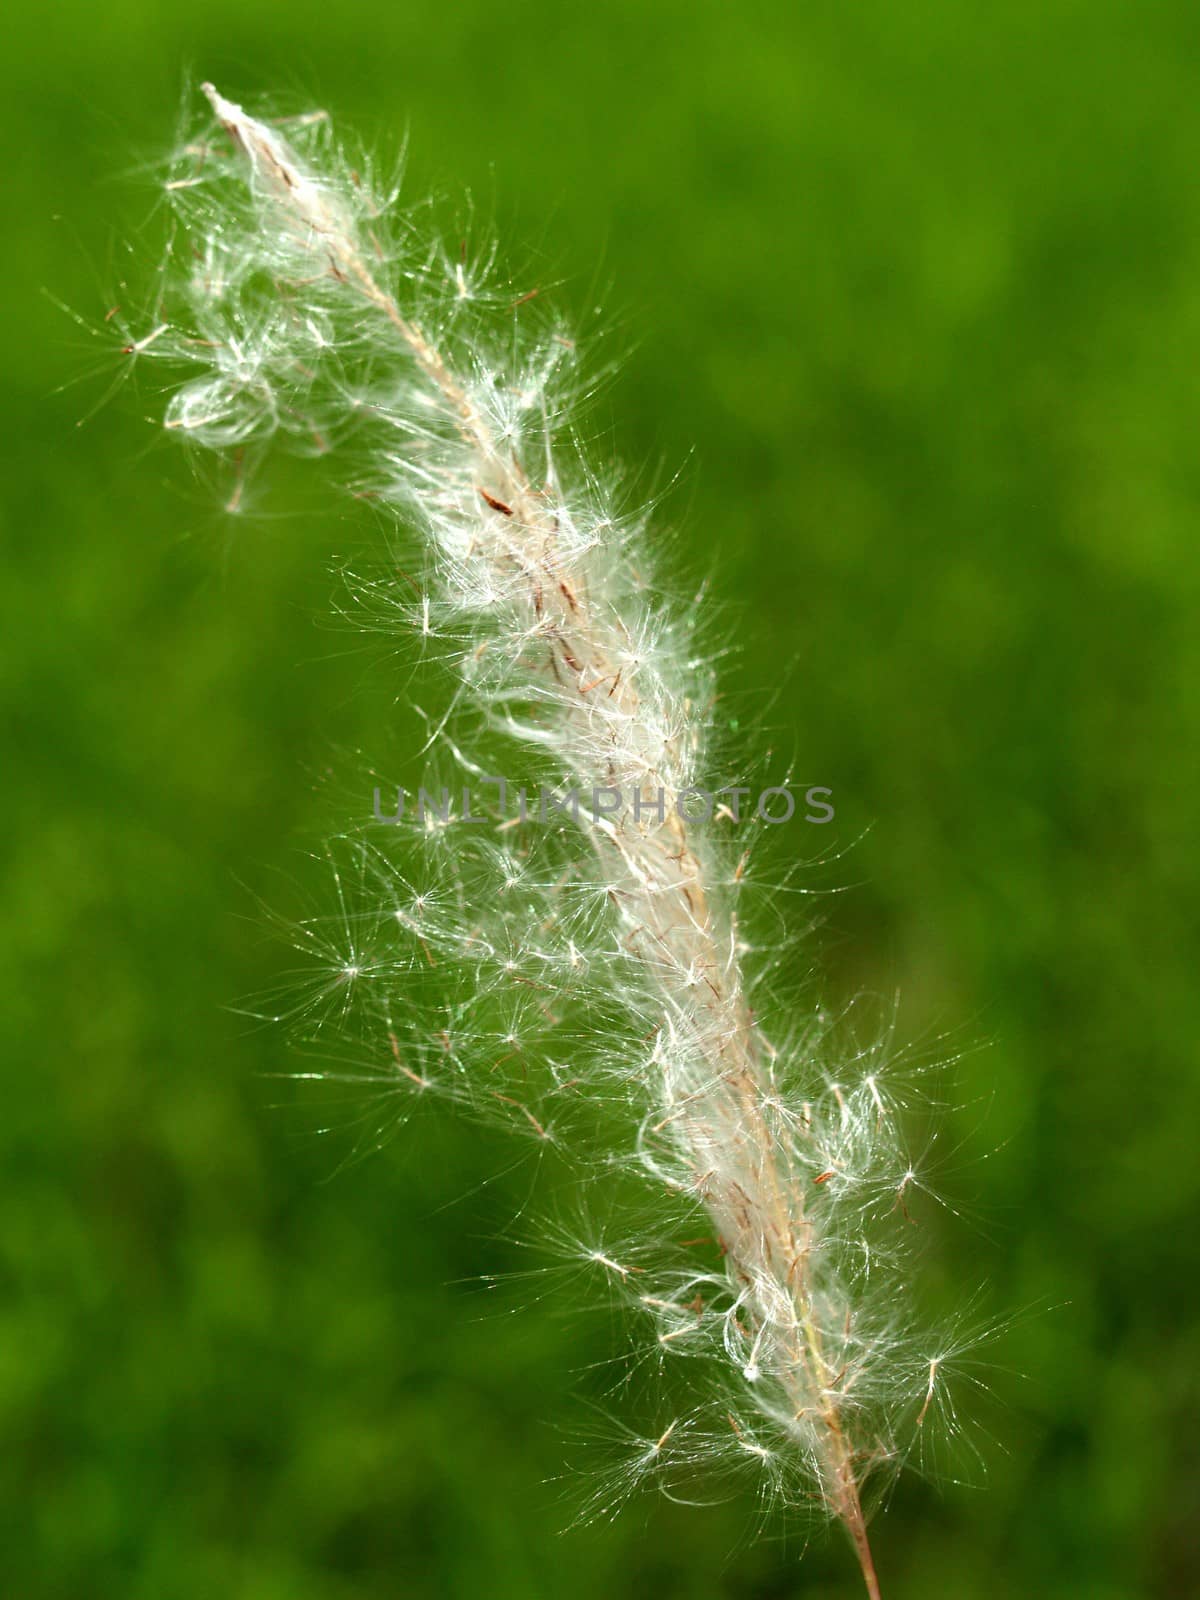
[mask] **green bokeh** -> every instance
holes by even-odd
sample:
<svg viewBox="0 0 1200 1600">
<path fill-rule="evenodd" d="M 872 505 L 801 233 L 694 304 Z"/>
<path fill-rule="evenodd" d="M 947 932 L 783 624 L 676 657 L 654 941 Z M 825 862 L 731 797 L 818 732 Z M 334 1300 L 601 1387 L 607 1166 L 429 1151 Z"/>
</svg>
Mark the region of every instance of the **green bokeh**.
<svg viewBox="0 0 1200 1600">
<path fill-rule="evenodd" d="M 875 1527 L 888 1598 L 1049 1596 L 1104 1600 L 1200 1593 L 1196 1284 L 1198 1188 L 1196 749 L 1200 711 L 1200 96 L 1200 11 L 1184 1 L 775 4 L 211 4 L 68 4 L 13 16 L 5 56 L 4 636 L 5 776 L 3 1188 L 0 1192 L 0 1588 L 20 1600 L 360 1600 L 364 1597 L 853 1596 L 857 1582 L 841 1542 L 743 1542 L 754 1508 L 637 1502 L 611 1525 L 571 1531 L 564 1431 L 586 1429 L 611 1328 L 573 1321 L 558 1296 L 521 1310 L 523 1278 L 496 1309 L 471 1280 L 530 1267 L 513 1218 L 533 1188 L 552 1211 L 555 1188 L 498 1138 L 442 1117 L 349 1165 L 359 1104 L 333 1108 L 334 1133 L 273 1076 L 292 1065 L 275 1031 L 250 1029 L 225 1007 L 269 983 L 283 960 L 253 910 L 328 815 L 324 770 L 353 785 L 355 751 L 390 712 L 389 668 L 328 627 L 328 559 L 370 536 L 310 475 L 268 468 L 236 526 L 150 424 L 162 402 L 135 382 L 89 416 L 118 364 L 42 292 L 97 321 L 148 277 L 138 231 L 155 204 L 142 170 L 171 136 L 188 75 L 330 108 L 362 134 L 408 128 L 412 187 L 465 191 L 581 314 L 602 298 L 632 356 L 607 405 L 616 450 L 660 478 L 687 463 L 671 507 L 686 572 L 710 571 L 738 649 L 724 680 L 743 727 L 769 692 L 778 744 L 839 800 L 837 881 L 855 886 L 827 906 L 823 953 L 830 993 L 901 990 L 900 1035 L 990 1042 L 958 1067 L 942 1182 L 958 1212 L 927 1218 L 931 1304 L 988 1284 L 980 1318 L 1026 1312 L 989 1352 L 998 1402 L 983 1418 L 987 1487 L 901 1485 Z"/>
</svg>

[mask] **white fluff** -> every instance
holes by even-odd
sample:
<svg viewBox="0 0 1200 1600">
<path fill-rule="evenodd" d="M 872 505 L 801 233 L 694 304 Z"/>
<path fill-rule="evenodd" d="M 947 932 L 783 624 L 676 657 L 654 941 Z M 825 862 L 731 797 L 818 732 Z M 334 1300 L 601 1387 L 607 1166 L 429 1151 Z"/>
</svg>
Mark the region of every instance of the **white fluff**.
<svg viewBox="0 0 1200 1600">
<path fill-rule="evenodd" d="M 425 240 L 364 165 L 353 171 L 320 115 L 298 120 L 285 136 L 205 85 L 216 121 L 181 149 L 166 187 L 181 225 L 167 266 L 162 311 L 136 355 L 189 364 L 167 407 L 166 424 L 194 445 L 229 452 L 284 434 L 299 448 L 333 452 L 347 439 L 370 470 L 352 482 L 422 536 L 427 573 L 415 589 L 392 570 L 357 585 L 376 622 L 402 640 L 441 641 L 475 707 L 475 747 L 456 752 L 460 770 L 484 775 L 503 749 L 524 750 L 563 787 L 618 786 L 647 800 L 642 815 L 467 831 L 430 824 L 413 852 L 375 831 L 336 855 L 337 913 L 297 930 L 314 977 L 291 1011 L 347 1031 L 356 1053 L 397 1097 L 442 1094 L 504 1119 L 533 1140 L 568 1142 L 592 1095 L 609 1102 L 608 1125 L 627 1127 L 627 1147 L 594 1153 L 591 1183 L 603 1198 L 619 1167 L 641 1174 L 652 1196 L 627 1247 L 593 1234 L 568 1247 L 637 1314 L 658 1357 L 697 1361 L 696 1409 L 629 1450 L 623 1480 L 602 1490 L 606 1510 L 635 1482 L 706 1461 L 757 1477 L 769 1498 L 821 1503 L 850 1530 L 870 1593 L 877 1593 L 861 1500 L 866 1479 L 899 1460 L 935 1402 L 947 1360 L 909 1342 L 904 1248 L 912 1232 L 905 1198 L 923 1182 L 902 1149 L 885 1046 L 838 1066 L 823 1018 L 771 1040 L 760 1023 L 770 1000 L 749 992 L 736 913 L 744 838 L 651 804 L 703 781 L 713 690 L 683 615 L 656 600 L 647 523 L 572 442 L 571 426 L 582 391 L 573 340 L 536 299 L 519 300 L 457 253 Z M 680 1243 L 701 1232 L 719 1248 Z"/>
</svg>

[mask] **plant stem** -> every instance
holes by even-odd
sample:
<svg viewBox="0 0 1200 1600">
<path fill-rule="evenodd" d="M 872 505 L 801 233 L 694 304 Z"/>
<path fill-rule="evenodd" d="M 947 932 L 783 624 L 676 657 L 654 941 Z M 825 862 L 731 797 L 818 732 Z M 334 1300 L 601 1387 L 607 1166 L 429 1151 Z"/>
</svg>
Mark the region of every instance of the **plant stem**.
<svg viewBox="0 0 1200 1600">
<path fill-rule="evenodd" d="M 881 1593 L 867 1531 L 866 1521 L 856 1486 L 851 1482 L 847 1488 L 845 1508 L 841 1511 L 842 1519 L 850 1534 L 860 1566 L 869 1600 L 881 1600 Z"/>
</svg>

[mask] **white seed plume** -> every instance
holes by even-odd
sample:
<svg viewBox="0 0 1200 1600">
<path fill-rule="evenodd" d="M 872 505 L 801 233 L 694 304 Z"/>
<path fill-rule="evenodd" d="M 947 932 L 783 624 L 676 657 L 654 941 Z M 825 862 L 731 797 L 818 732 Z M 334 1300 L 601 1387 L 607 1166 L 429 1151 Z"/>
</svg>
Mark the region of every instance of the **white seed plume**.
<svg viewBox="0 0 1200 1600">
<path fill-rule="evenodd" d="M 166 186 L 178 223 L 154 316 L 130 356 L 187 364 L 164 421 L 193 444 L 234 455 L 278 435 L 317 453 L 351 443 L 370 475 L 354 485 L 424 537 L 425 582 L 389 572 L 358 585 L 380 623 L 399 637 L 442 641 L 476 714 L 475 733 L 526 751 L 564 788 L 620 790 L 621 809 L 544 828 L 448 829 L 428 817 L 417 864 L 399 859 L 398 832 L 356 839 L 333 854 L 337 915 L 301 924 L 297 939 L 315 977 L 287 1009 L 302 1020 L 349 1026 L 353 1064 L 392 1094 L 442 1093 L 507 1119 L 536 1140 L 563 1142 L 591 1092 L 625 1112 L 630 1144 L 600 1166 L 607 1184 L 627 1165 L 651 1185 L 659 1224 L 624 1248 L 595 1231 L 575 1242 L 576 1255 L 646 1320 L 657 1359 L 687 1355 L 704 1363 L 696 1408 L 630 1449 L 625 1484 L 708 1461 L 756 1476 L 767 1498 L 820 1504 L 849 1531 L 870 1595 L 879 1592 L 867 1536 L 862 1489 L 938 1407 L 945 1362 L 907 1340 L 900 1258 L 910 1191 L 922 1182 L 898 1143 L 897 1100 L 882 1046 L 835 1070 L 824 1023 L 771 1042 L 750 1004 L 735 906 L 743 873 L 717 827 L 688 821 L 671 799 L 702 782 L 712 694 L 707 669 L 693 661 L 683 618 L 656 599 L 645 572 L 644 520 L 626 513 L 616 488 L 587 466 L 570 430 L 580 392 L 573 341 L 532 295 L 515 299 L 457 252 L 425 242 L 363 167 L 348 164 L 322 115 L 293 120 L 285 135 L 204 85 L 216 122 L 181 149 Z M 460 769 L 483 781 L 494 767 L 449 743 Z M 697 1253 L 696 1213 L 719 1249 Z"/>
</svg>

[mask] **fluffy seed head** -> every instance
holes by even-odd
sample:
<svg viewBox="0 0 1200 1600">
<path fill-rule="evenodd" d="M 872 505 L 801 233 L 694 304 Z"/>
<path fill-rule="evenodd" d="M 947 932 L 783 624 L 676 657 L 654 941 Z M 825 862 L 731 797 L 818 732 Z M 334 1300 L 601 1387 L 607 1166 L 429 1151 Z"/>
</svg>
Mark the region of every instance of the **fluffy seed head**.
<svg viewBox="0 0 1200 1600">
<path fill-rule="evenodd" d="M 322 114 L 271 125 L 204 85 L 215 120 L 180 147 L 166 186 L 178 223 L 153 323 L 131 351 L 176 369 L 164 425 L 194 446 L 237 455 L 273 440 L 349 462 L 345 482 L 389 513 L 424 554 L 419 579 L 388 568 L 349 579 L 362 611 L 391 638 L 445 654 L 460 683 L 452 714 L 430 736 L 477 785 L 520 761 L 564 790 L 618 789 L 639 802 L 616 813 L 457 830 L 431 815 L 420 833 L 373 829 L 330 847 L 336 907 L 295 930 L 309 979 L 287 1010 L 307 1035 L 340 1036 L 342 1057 L 401 1104 L 440 1094 L 574 1155 L 602 1213 L 627 1174 L 647 1192 L 635 1246 L 618 1246 L 594 1229 L 573 1258 L 628 1307 L 656 1364 L 693 1363 L 696 1407 L 632 1442 L 611 1505 L 636 1483 L 708 1464 L 757 1479 L 768 1502 L 819 1503 L 851 1532 L 870 1593 L 876 1591 L 861 1500 L 866 1480 L 897 1463 L 938 1409 L 943 1367 L 910 1337 L 905 1256 L 915 1230 L 908 1204 L 923 1179 L 902 1146 L 903 1090 L 882 1047 L 839 1061 L 834 1031 L 817 1015 L 786 1028 L 768 990 L 755 988 L 738 919 L 745 838 L 654 803 L 704 780 L 714 692 L 686 611 L 659 597 L 646 514 L 628 505 L 618 475 L 591 464 L 573 429 L 585 390 L 572 335 L 536 295 L 518 295 L 398 210 L 394 190 L 340 151 Z M 624 1142 L 594 1149 L 592 1098 L 605 1101 L 605 1128 Z"/>
</svg>

